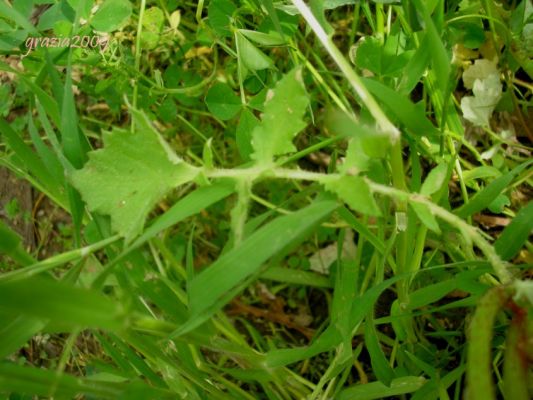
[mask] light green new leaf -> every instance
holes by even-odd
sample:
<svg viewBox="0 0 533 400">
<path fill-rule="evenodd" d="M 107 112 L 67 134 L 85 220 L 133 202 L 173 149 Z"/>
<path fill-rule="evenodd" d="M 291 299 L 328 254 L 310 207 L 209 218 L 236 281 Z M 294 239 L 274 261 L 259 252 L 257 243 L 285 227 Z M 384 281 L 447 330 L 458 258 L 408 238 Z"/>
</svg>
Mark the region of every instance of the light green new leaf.
<svg viewBox="0 0 533 400">
<path fill-rule="evenodd" d="M 369 215 L 378 216 L 380 215 L 380 211 L 374 199 L 371 191 L 367 183 L 362 177 L 354 176 L 342 176 L 342 178 L 323 183 L 326 189 L 334 193 L 354 210 Z"/>
<path fill-rule="evenodd" d="M 266 163 L 270 162 L 274 156 L 296 151 L 296 149 L 292 142 L 293 138 L 307 125 L 302 119 L 309 102 L 302 79 L 302 74 L 300 69 L 296 68 L 287 74 L 278 82 L 273 90 L 269 90 L 267 94 L 261 123 L 255 128 L 252 134 L 252 146 L 254 150 L 252 158 L 259 162 Z"/>
<path fill-rule="evenodd" d="M 80 191 L 90 210 L 110 215 L 113 229 L 129 241 L 139 234 L 143 227 L 146 217 L 156 203 L 172 189 L 194 179 L 197 174 L 197 169 L 183 161 L 174 153 L 142 113 L 132 110 L 135 120 L 136 132 L 132 133 L 118 129 L 104 134 L 104 148 L 89 153 L 89 160 L 82 169 L 74 172 L 71 177 L 74 186 Z"/>
<path fill-rule="evenodd" d="M 91 24 L 97 31 L 110 32 L 118 29 L 130 18 L 132 11 L 132 7 L 130 2 L 126 0 L 106 0 L 99 8 L 92 20 Z"/>
</svg>

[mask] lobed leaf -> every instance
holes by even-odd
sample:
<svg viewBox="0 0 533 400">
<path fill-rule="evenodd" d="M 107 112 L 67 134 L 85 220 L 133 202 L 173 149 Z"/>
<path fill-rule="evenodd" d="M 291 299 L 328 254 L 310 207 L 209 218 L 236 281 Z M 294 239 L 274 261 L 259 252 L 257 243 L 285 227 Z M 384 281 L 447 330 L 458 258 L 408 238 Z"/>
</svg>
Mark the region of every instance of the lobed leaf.
<svg viewBox="0 0 533 400">
<path fill-rule="evenodd" d="M 143 114 L 133 110 L 137 130 L 133 133 L 119 129 L 104 134 L 104 148 L 90 153 L 89 160 L 82 169 L 72 173 L 71 177 L 74 187 L 80 191 L 90 210 L 111 216 L 112 229 L 126 238 L 127 243 L 141 232 L 147 215 L 159 200 L 175 187 L 190 181 L 196 177 L 197 169 L 178 158 Z"/>
<path fill-rule="evenodd" d="M 302 118 L 309 103 L 303 82 L 301 69 L 295 68 L 281 79 L 276 85 L 274 89 L 268 91 L 264 107 L 264 113 L 262 117 L 261 122 L 253 131 L 252 136 L 252 146 L 254 150 L 252 158 L 259 162 L 266 163 L 271 162 L 274 156 L 296 151 L 296 147 L 291 143 L 294 138 L 306 125 Z"/>
</svg>

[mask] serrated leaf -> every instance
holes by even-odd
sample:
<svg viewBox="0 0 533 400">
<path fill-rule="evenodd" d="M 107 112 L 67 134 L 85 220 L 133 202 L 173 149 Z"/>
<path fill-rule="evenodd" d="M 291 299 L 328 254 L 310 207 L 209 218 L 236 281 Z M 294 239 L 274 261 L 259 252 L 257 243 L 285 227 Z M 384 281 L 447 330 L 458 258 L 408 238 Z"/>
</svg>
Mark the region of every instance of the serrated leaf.
<svg viewBox="0 0 533 400">
<path fill-rule="evenodd" d="M 234 117 L 239 112 L 242 107 L 242 103 L 238 96 L 236 96 L 233 90 L 226 83 L 219 82 L 212 86 L 209 90 L 205 99 L 206 104 L 210 112 L 216 117 L 222 120 L 228 120 Z"/>
<path fill-rule="evenodd" d="M 172 189 L 195 178 L 197 174 L 197 169 L 181 160 L 170 148 L 141 112 L 132 110 L 136 128 L 134 133 L 118 129 L 103 134 L 104 148 L 89 153 L 89 160 L 82 169 L 74 172 L 71 177 L 74 187 L 79 190 L 90 210 L 110 215 L 113 230 L 124 236 L 128 242 L 140 233 L 148 214 L 158 201 Z"/>
<path fill-rule="evenodd" d="M 254 130 L 252 134 L 252 146 L 254 150 L 252 158 L 260 162 L 270 162 L 274 156 L 296 151 L 296 149 L 292 142 L 293 139 L 306 125 L 302 118 L 309 103 L 308 97 L 304 87 L 300 68 L 296 68 L 287 74 L 278 82 L 273 90 L 269 90 L 267 94 L 264 106 L 264 112 L 261 122 Z"/>
<path fill-rule="evenodd" d="M 369 215 L 376 216 L 380 216 L 380 211 L 374 199 L 371 191 L 367 183 L 362 177 L 356 176 L 343 176 L 338 179 L 323 183 L 326 189 L 336 194 L 350 207 L 354 210 Z"/>
<path fill-rule="evenodd" d="M 99 8 L 98 10 L 91 20 L 91 24 L 97 31 L 110 32 L 120 28 L 130 18 L 132 11 L 132 7 L 130 2 L 125 0 L 106 0 Z"/>
</svg>

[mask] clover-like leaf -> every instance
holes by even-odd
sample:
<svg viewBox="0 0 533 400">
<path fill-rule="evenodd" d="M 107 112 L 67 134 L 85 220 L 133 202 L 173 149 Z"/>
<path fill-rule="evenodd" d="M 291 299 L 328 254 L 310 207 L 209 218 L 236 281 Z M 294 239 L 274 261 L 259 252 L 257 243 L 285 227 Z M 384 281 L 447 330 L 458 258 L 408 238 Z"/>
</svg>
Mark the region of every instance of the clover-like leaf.
<svg viewBox="0 0 533 400">
<path fill-rule="evenodd" d="M 125 237 L 127 243 L 141 232 L 146 218 L 156 203 L 172 189 L 194 179 L 198 173 L 197 169 L 180 159 L 152 126 L 144 114 L 132 109 L 136 129 L 134 133 L 117 129 L 103 134 L 104 148 L 89 153 L 89 160 L 82 169 L 74 172 L 70 178 L 75 188 L 79 190 L 89 209 L 110 216 L 113 230 Z"/>
<path fill-rule="evenodd" d="M 302 119 L 309 102 L 307 94 L 303 83 L 301 70 L 296 68 L 287 74 L 276 84 L 275 88 L 268 91 L 260 124 L 255 128 L 252 134 L 252 146 L 254 150 L 252 158 L 259 162 L 270 162 L 274 156 L 289 153 L 297 150 L 291 140 L 307 125 Z"/>
</svg>

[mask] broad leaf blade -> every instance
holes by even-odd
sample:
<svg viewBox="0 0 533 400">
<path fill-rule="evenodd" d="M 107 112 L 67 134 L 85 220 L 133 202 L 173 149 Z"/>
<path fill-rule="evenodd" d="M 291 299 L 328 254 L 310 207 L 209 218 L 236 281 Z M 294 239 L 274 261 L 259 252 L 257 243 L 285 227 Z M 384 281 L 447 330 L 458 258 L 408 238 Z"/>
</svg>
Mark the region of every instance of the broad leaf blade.
<svg viewBox="0 0 533 400">
<path fill-rule="evenodd" d="M 80 191 L 90 210 L 110 215 L 113 229 L 129 241 L 140 233 L 147 215 L 159 200 L 175 187 L 194 179 L 197 173 L 195 168 L 178 158 L 152 126 L 143 114 L 133 110 L 136 120 L 136 132 L 132 133 L 122 130 L 116 130 L 104 134 L 104 148 L 90 153 L 88 162 L 83 169 L 74 172 L 71 177 L 74 186 Z"/>
<path fill-rule="evenodd" d="M 264 107 L 265 111 L 262 117 L 261 123 L 255 128 L 252 134 L 252 146 L 254 150 L 252 157 L 259 162 L 267 163 L 271 161 L 274 156 L 296 151 L 296 149 L 292 142 L 293 139 L 306 125 L 302 118 L 308 105 L 309 101 L 303 83 L 301 69 L 294 69 L 279 81 L 274 89 L 268 91 Z"/>
</svg>

